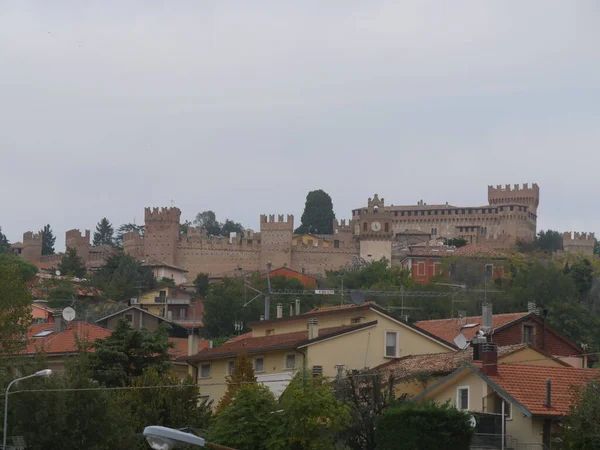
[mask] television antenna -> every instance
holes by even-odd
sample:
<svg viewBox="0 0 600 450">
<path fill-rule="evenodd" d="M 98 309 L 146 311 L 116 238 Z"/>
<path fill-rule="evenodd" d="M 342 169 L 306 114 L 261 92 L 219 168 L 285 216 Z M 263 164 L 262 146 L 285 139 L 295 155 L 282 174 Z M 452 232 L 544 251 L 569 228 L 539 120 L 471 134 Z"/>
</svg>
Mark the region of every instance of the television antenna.
<svg viewBox="0 0 600 450">
<path fill-rule="evenodd" d="M 460 333 L 454 338 L 454 342 L 457 347 L 462 350 L 466 349 L 468 345 L 468 342 L 465 336 L 461 333 Z"/>
<path fill-rule="evenodd" d="M 55 273 L 56 276 L 60 276 L 61 274 L 60 270 L 56 270 Z"/>
<path fill-rule="evenodd" d="M 75 319 L 76 315 L 76 313 L 74 309 L 70 307 L 66 307 L 68 308 L 64 308 L 62 312 L 62 316 L 65 321 L 69 323 Z"/>
</svg>

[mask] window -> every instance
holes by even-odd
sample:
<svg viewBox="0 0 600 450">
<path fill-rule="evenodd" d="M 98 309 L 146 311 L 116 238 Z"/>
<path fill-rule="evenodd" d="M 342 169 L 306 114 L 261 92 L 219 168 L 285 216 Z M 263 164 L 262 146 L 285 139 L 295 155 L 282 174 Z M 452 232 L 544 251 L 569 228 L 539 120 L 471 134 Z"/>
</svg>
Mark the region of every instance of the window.
<svg viewBox="0 0 600 450">
<path fill-rule="evenodd" d="M 527 344 L 534 345 L 535 343 L 535 328 L 533 325 L 529 324 L 524 324 L 523 327 L 523 337 L 522 342 Z"/>
<path fill-rule="evenodd" d="M 289 369 L 295 369 L 296 365 L 296 355 L 294 354 L 287 354 L 285 357 L 285 369 L 291 370 Z"/>
<path fill-rule="evenodd" d="M 254 361 L 254 369 L 256 373 L 260 373 L 264 372 L 264 360 L 261 356 L 261 358 L 256 358 Z"/>
<path fill-rule="evenodd" d="M 431 234 L 432 236 L 436 236 L 437 234 L 437 228 L 431 228 Z"/>
<path fill-rule="evenodd" d="M 417 275 L 424 276 L 425 274 L 425 263 L 423 262 L 418 262 L 417 265 Z"/>
<path fill-rule="evenodd" d="M 233 374 L 235 366 L 235 361 L 233 360 L 229 360 L 227 366 L 227 375 L 231 375 L 230 376 Z"/>
<path fill-rule="evenodd" d="M 510 206 L 510 211 L 514 211 L 514 207 L 512 206 Z"/>
<path fill-rule="evenodd" d="M 391 357 L 393 358 L 398 357 L 398 332 L 385 331 L 385 357 Z"/>
<path fill-rule="evenodd" d="M 467 386 L 461 386 L 457 388 L 457 396 L 456 403 L 457 409 L 462 410 L 468 410 L 469 408 L 469 387 Z"/>
<path fill-rule="evenodd" d="M 312 366 L 312 376 L 315 377 L 319 377 L 323 375 L 323 366 Z"/>
<path fill-rule="evenodd" d="M 405 212 L 403 211 L 401 211 L 401 216 L 404 216 L 405 214 Z M 410 216 L 410 211 L 409 214 Z"/>
<path fill-rule="evenodd" d="M 180 308 L 179 314 L 180 318 L 181 319 L 185 319 L 186 315 L 186 308 Z"/>
<path fill-rule="evenodd" d="M 367 222 L 364 222 L 363 225 L 363 231 L 365 231 L 366 233 L 368 225 Z"/>
<path fill-rule="evenodd" d="M 384 226 L 384 230 L 385 232 L 389 232 L 389 223 L 386 222 Z"/>
<path fill-rule="evenodd" d="M 205 364 L 200 365 L 199 378 L 210 378 L 211 376 L 211 364 L 209 363 Z"/>
<path fill-rule="evenodd" d="M 210 399 L 210 395 L 206 394 L 200 394 L 200 401 L 207 404 Z"/>
<path fill-rule="evenodd" d="M 334 240 L 334 248 L 339 248 L 340 244 L 339 240 Z"/>
</svg>

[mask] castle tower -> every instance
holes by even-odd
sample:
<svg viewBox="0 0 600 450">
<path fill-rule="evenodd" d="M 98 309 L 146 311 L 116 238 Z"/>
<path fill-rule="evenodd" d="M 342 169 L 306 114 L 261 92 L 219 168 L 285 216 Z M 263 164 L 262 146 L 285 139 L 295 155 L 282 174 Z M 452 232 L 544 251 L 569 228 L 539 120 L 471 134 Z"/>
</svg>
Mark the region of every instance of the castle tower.
<svg viewBox="0 0 600 450">
<path fill-rule="evenodd" d="M 508 184 L 503 187 L 499 185 L 495 188 L 492 186 L 488 186 L 488 201 L 490 205 L 498 206 L 501 205 L 520 205 L 527 206 L 529 212 L 537 215 L 537 208 L 539 204 L 539 187 L 535 182 L 530 188 L 528 183 L 524 183 L 522 188 L 516 183 L 513 188 Z"/>
<path fill-rule="evenodd" d="M 123 251 L 127 254 L 137 259 L 144 259 L 144 240 L 138 231 L 131 231 L 123 234 Z"/>
<path fill-rule="evenodd" d="M 77 251 L 78 257 L 79 255 L 86 264 L 89 259 L 89 251 L 91 246 L 90 239 L 90 230 L 85 230 L 85 234 L 83 234 L 77 229 L 67 230 L 65 240 L 66 248 L 73 248 Z"/>
<path fill-rule="evenodd" d="M 40 261 L 42 253 L 42 238 L 41 234 L 30 231 L 23 234 L 23 246 L 21 252 L 21 257 L 26 260 L 30 262 L 36 262 Z"/>
<path fill-rule="evenodd" d="M 592 232 L 588 233 L 584 232 L 565 232 L 563 235 L 563 248 L 565 252 L 572 253 L 580 253 L 587 256 L 592 256 L 593 254 L 595 242 L 595 234 Z"/>
<path fill-rule="evenodd" d="M 368 207 L 366 213 L 362 212 L 356 220 L 360 237 L 360 257 L 367 261 L 374 261 L 379 260 L 384 256 L 391 264 L 392 240 L 393 235 L 392 224 L 392 216 L 391 212 L 385 209 L 384 199 L 375 194 L 373 198 L 368 198 Z"/>
<path fill-rule="evenodd" d="M 179 208 L 173 207 L 167 208 L 145 208 L 145 225 L 144 248 L 144 258 L 152 257 L 167 264 L 175 265 L 178 263 L 177 258 L 177 250 L 180 228 L 179 229 L 181 212 Z"/>
<path fill-rule="evenodd" d="M 260 258 L 261 270 L 265 268 L 267 263 L 270 263 L 273 269 L 281 267 L 291 267 L 292 238 L 294 228 L 293 219 L 293 215 L 288 215 L 286 221 L 283 214 L 278 216 L 276 221 L 275 215 L 261 215 L 260 220 L 261 246 L 261 254 Z"/>
</svg>

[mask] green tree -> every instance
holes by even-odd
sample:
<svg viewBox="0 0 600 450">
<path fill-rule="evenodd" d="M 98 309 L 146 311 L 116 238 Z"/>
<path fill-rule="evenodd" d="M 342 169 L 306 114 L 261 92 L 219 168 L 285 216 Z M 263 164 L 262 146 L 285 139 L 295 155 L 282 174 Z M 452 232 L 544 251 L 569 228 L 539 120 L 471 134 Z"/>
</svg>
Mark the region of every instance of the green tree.
<svg viewBox="0 0 600 450">
<path fill-rule="evenodd" d="M 181 222 L 179 227 L 180 229 L 180 236 L 184 236 L 186 235 L 189 228 L 189 227 L 193 225 L 189 220 L 185 220 L 182 224 Z"/>
<path fill-rule="evenodd" d="M 221 235 L 228 237 L 233 232 L 237 233 L 236 237 L 243 237 L 245 232 L 244 228 L 241 223 L 235 222 L 227 218 L 223 224 L 222 223 L 221 230 Z"/>
<path fill-rule="evenodd" d="M 94 233 L 93 240 L 93 245 L 96 246 L 103 245 L 107 245 L 114 246 L 114 231 L 113 227 L 106 217 L 103 217 L 97 225 Z"/>
<path fill-rule="evenodd" d="M 42 239 L 42 255 L 51 255 L 55 253 L 54 245 L 56 239 L 51 228 L 49 224 L 46 224 L 40 232 Z"/>
<path fill-rule="evenodd" d="M 77 250 L 74 248 L 67 248 L 66 253 L 62 256 L 60 264 L 58 265 L 58 269 L 62 275 L 83 278 L 86 273 L 86 269 L 82 259 L 77 253 Z"/>
<path fill-rule="evenodd" d="M 108 298 L 116 300 L 121 300 L 136 297 L 142 292 L 146 290 L 153 289 L 156 285 L 156 281 L 150 268 L 142 265 L 142 263 L 130 255 L 120 252 L 109 257 L 104 265 L 98 272 L 94 278 L 94 285 L 101 289 Z"/>
<path fill-rule="evenodd" d="M 564 427 L 565 433 L 564 442 L 567 448 L 575 450 L 590 450 L 600 448 L 600 400 L 599 381 L 595 380 L 586 385 L 572 388 L 571 393 L 573 397 L 573 402 L 570 408 L 570 412 L 564 421 Z"/>
<path fill-rule="evenodd" d="M 48 294 L 49 306 L 53 308 L 63 308 L 71 305 L 74 299 L 75 300 L 77 295 L 74 284 L 68 280 L 56 280 L 56 281 L 51 289 Z"/>
<path fill-rule="evenodd" d="M 551 254 L 563 249 L 563 241 L 562 234 L 557 231 L 551 230 L 541 230 L 536 237 L 534 241 L 536 249 L 543 251 L 547 253 Z"/>
<path fill-rule="evenodd" d="M 194 281 L 194 285 L 196 294 L 202 297 L 206 297 L 208 292 L 209 284 L 209 274 L 205 273 L 199 273 L 196 277 Z"/>
<path fill-rule="evenodd" d="M 376 441 L 378 450 L 427 450 L 434 449 L 461 450 L 468 450 L 473 434 L 473 430 L 469 422 L 469 413 L 458 410 L 447 403 L 443 405 L 438 405 L 434 403 L 428 403 L 424 405 L 418 405 L 412 402 L 407 402 L 400 406 L 387 409 L 376 421 Z"/>
<path fill-rule="evenodd" d="M 0 254 L 7 253 L 9 253 L 11 249 L 10 244 L 5 234 L 3 234 L 2 229 L 0 226 Z"/>
<path fill-rule="evenodd" d="M 19 337 L 25 335 L 32 319 L 31 314 L 31 306 L 32 300 L 31 295 L 23 279 L 20 267 L 15 264 L 0 267 L 0 311 L 3 311 L 0 315 L 0 354 L 4 355 L 16 353 L 25 346 L 26 342 Z"/>
<path fill-rule="evenodd" d="M 313 379 L 306 369 L 298 373 L 287 387 L 280 400 L 280 416 L 281 424 L 278 432 L 269 439 L 271 449 L 311 450 L 330 449 L 335 449 L 335 437 L 346 427 L 350 417 L 350 407 L 337 398 L 331 387 L 321 379 Z"/>
<path fill-rule="evenodd" d="M 160 374 L 167 372 L 171 369 L 169 350 L 173 345 L 168 341 L 167 327 L 162 325 L 152 332 L 145 328 L 135 329 L 124 319 L 119 321 L 117 326 L 110 336 L 95 341 L 95 352 L 92 357 L 93 378 L 108 386 L 124 386 L 143 374 L 145 369 L 152 367 Z"/>
<path fill-rule="evenodd" d="M 335 218 L 331 196 L 322 190 L 316 190 L 308 193 L 303 214 L 301 220 L 301 224 L 294 232 L 298 233 L 333 234 L 333 221 Z"/>
<path fill-rule="evenodd" d="M 204 230 L 209 236 L 217 236 L 221 235 L 221 224 L 217 221 L 215 213 L 211 210 L 207 210 L 197 214 L 194 222 L 197 226 Z"/>
<path fill-rule="evenodd" d="M 220 401 L 217 408 L 217 413 L 224 410 L 231 402 L 235 398 L 236 394 L 240 387 L 247 384 L 256 383 L 256 378 L 254 372 L 252 360 L 248 355 L 247 352 L 243 352 L 236 357 L 232 374 L 226 377 L 227 385 L 227 391 Z"/>
<path fill-rule="evenodd" d="M 596 255 L 600 255 L 600 242 L 596 237 L 595 240 L 593 252 Z M 1 236 L 0 239 L 1 241 Z"/>
<path fill-rule="evenodd" d="M 594 279 L 594 269 L 590 261 L 586 258 L 583 259 L 571 265 L 566 264 L 563 272 L 572 278 L 578 293 L 579 300 L 583 300 L 588 295 L 592 286 Z"/>
<path fill-rule="evenodd" d="M 132 232 L 136 232 L 143 237 L 145 229 L 144 225 L 138 225 L 134 223 L 128 223 L 120 225 L 117 230 L 116 235 L 114 241 L 115 246 L 122 249 L 123 243 L 123 238 L 126 233 Z"/>
<path fill-rule="evenodd" d="M 6 254 L 0 253 L 0 273 L 2 273 L 7 267 L 11 266 L 15 266 L 18 268 L 21 278 L 26 282 L 34 280 L 37 274 L 38 270 L 36 266 L 15 255 L 11 254 Z"/>
<path fill-rule="evenodd" d="M 271 391 L 265 386 L 254 384 L 248 384 L 239 388 L 233 401 L 216 417 L 208 435 L 209 441 L 219 444 L 239 449 L 246 449 L 261 450 L 272 449 L 267 442 L 267 438 L 273 438 L 274 430 L 279 430 L 280 416 L 274 412 L 279 409 Z"/>
</svg>

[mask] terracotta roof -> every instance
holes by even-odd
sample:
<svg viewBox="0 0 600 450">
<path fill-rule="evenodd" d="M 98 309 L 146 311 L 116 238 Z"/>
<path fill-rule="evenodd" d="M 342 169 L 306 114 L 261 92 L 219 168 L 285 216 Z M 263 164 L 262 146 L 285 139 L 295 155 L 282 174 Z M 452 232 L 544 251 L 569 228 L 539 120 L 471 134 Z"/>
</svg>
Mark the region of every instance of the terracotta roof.
<svg viewBox="0 0 600 450">
<path fill-rule="evenodd" d="M 172 268 L 178 270 L 182 272 L 187 272 L 189 271 L 181 267 L 171 264 L 165 262 L 157 258 L 151 256 L 146 259 L 142 265 L 144 266 L 153 267 L 165 267 Z"/>
<path fill-rule="evenodd" d="M 188 352 L 188 338 L 181 338 L 169 337 L 168 340 L 175 345 L 173 348 L 169 349 L 169 354 L 175 358 L 183 356 L 187 356 Z M 210 341 L 201 339 L 198 339 L 198 347 L 195 352 L 198 352 L 205 349 L 208 349 Z"/>
<path fill-rule="evenodd" d="M 572 394 L 571 390 L 573 386 L 581 386 L 590 382 L 600 375 L 600 369 L 581 369 L 569 367 L 551 367 L 520 365 L 511 365 L 498 365 L 498 376 L 486 376 L 535 415 L 563 416 L 569 414 L 569 407 L 572 403 Z M 551 379 L 551 409 L 546 408 L 545 404 L 546 396 L 546 382 L 547 378 Z"/>
<path fill-rule="evenodd" d="M 54 324 L 34 324 L 30 326 L 27 334 L 28 344 L 23 354 L 33 354 L 39 351 L 43 351 L 48 354 L 63 353 L 78 353 L 77 338 L 81 341 L 86 340 L 91 343 L 97 339 L 108 337 L 111 333 L 110 331 L 95 325 L 83 322 L 73 322 L 69 324 L 67 329 L 58 333 L 54 332 Z M 45 336 L 41 337 L 34 337 L 36 334 L 52 331 Z"/>
<path fill-rule="evenodd" d="M 460 331 L 468 340 L 472 339 L 481 327 L 482 321 L 482 316 L 473 316 L 462 319 L 455 318 L 449 319 L 428 320 L 416 322 L 416 326 L 450 343 L 452 343 Z M 521 319 L 528 315 L 534 313 L 523 312 L 518 313 L 500 314 L 493 315 L 492 325 L 495 330 L 517 320 Z M 461 329 L 461 325 L 473 324 L 477 324 L 477 326 Z"/>
<path fill-rule="evenodd" d="M 318 338 L 308 341 L 308 330 L 257 337 L 250 337 L 231 342 L 231 340 L 219 347 L 201 351 L 196 355 L 187 359 L 187 361 L 195 361 L 213 359 L 231 356 L 232 357 L 243 351 L 250 353 L 254 353 L 278 350 L 292 349 L 327 338 L 344 334 L 351 331 L 355 331 L 375 325 L 378 321 L 374 321 L 358 325 L 345 325 L 320 329 Z"/>
<path fill-rule="evenodd" d="M 452 247 L 434 246 L 435 247 L 423 248 L 411 248 L 411 249 L 406 257 L 417 256 L 426 256 L 439 257 L 452 256 L 456 254 L 456 248 Z"/>
<path fill-rule="evenodd" d="M 473 244 L 469 244 L 462 247 L 457 248 L 454 253 L 455 256 L 466 256 L 470 257 L 485 256 L 490 256 L 500 258 L 506 258 L 510 255 L 505 251 L 486 247 L 482 245 Z"/>
<path fill-rule="evenodd" d="M 252 337 L 252 332 L 249 332 L 245 333 L 230 339 L 224 343 L 227 344 L 237 342 L 241 340 L 244 340 L 248 338 Z"/>
<path fill-rule="evenodd" d="M 300 315 L 304 316 L 311 315 L 316 315 L 322 313 L 334 311 L 348 310 L 360 307 L 354 304 L 344 304 L 342 305 L 330 306 L 315 308 Z M 372 302 L 366 302 L 359 306 L 362 307 L 369 306 L 373 304 Z"/>
<path fill-rule="evenodd" d="M 282 271 L 287 271 L 296 273 L 304 277 L 312 279 L 316 281 L 318 281 L 319 280 L 315 277 L 299 271 L 291 269 L 287 267 L 280 267 L 275 269 L 271 269 L 268 273 L 271 274 L 275 272 Z M 261 275 L 261 278 L 265 278 L 267 274 L 266 270 L 265 273 Z M 278 276 L 277 274 L 274 276 Z"/>
</svg>

